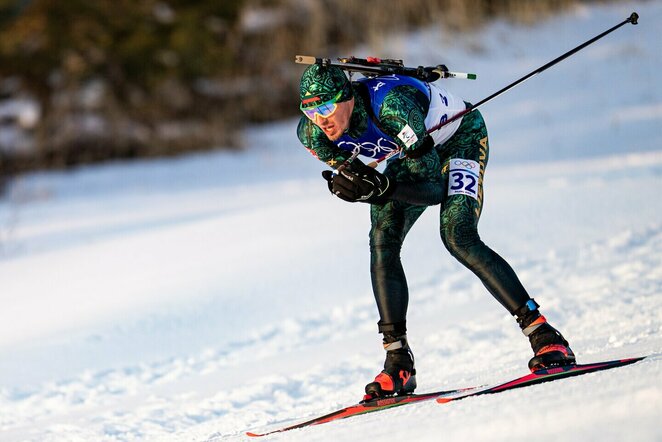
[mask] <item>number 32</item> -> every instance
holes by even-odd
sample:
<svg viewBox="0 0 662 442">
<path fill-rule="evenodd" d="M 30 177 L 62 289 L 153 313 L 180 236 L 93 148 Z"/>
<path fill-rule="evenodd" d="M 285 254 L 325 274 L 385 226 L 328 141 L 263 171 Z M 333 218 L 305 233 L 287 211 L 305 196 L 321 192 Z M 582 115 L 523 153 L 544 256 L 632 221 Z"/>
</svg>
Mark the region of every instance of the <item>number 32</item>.
<svg viewBox="0 0 662 442">
<path fill-rule="evenodd" d="M 450 185 L 450 191 L 463 191 L 472 195 L 476 195 L 476 190 L 475 188 L 477 181 L 474 175 L 469 173 L 465 173 L 460 171 L 456 171 L 451 173 L 452 181 Z"/>
</svg>

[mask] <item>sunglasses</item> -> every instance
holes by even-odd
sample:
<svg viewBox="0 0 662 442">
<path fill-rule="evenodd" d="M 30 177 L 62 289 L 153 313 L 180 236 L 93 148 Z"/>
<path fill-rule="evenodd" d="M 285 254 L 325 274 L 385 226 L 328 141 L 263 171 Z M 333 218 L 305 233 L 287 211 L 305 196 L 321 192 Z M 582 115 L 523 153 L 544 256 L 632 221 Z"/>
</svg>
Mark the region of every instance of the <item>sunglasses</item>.
<svg viewBox="0 0 662 442">
<path fill-rule="evenodd" d="M 316 118 L 316 114 L 323 118 L 329 118 L 334 114 L 338 107 L 337 102 L 343 94 L 341 89 L 335 97 L 327 101 L 315 106 L 303 108 L 306 103 L 307 99 L 303 101 L 300 106 L 300 110 L 311 120 L 314 122 Z"/>
</svg>

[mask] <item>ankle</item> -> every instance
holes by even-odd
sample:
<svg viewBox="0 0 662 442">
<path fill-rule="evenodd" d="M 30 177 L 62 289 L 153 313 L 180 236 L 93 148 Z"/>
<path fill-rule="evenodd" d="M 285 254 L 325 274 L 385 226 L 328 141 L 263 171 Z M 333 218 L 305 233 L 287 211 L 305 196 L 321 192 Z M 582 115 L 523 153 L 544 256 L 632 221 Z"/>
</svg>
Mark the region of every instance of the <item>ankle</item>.
<svg viewBox="0 0 662 442">
<path fill-rule="evenodd" d="M 408 343 L 407 336 L 408 335 L 404 334 L 397 336 L 391 334 L 385 333 L 383 336 L 383 346 L 386 351 L 394 351 L 400 349 L 409 349 Z"/>
<path fill-rule="evenodd" d="M 539 305 L 534 299 L 530 299 L 527 303 L 515 311 L 516 320 L 524 335 L 528 337 L 532 334 L 547 322 L 546 318 L 538 311 Z"/>
</svg>

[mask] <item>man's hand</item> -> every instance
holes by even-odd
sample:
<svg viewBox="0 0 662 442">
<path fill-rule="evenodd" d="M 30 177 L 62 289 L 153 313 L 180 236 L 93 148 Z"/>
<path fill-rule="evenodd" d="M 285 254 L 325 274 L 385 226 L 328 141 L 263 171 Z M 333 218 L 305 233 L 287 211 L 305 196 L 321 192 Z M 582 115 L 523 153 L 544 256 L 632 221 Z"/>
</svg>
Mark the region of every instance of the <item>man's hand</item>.
<svg viewBox="0 0 662 442">
<path fill-rule="evenodd" d="M 352 202 L 366 202 L 372 204 L 385 204 L 395 189 L 395 183 L 390 181 L 387 177 L 376 170 L 362 164 L 356 164 L 354 163 L 349 167 L 344 168 L 339 174 L 335 174 L 331 171 L 326 170 L 322 172 L 322 176 L 327 180 L 329 189 L 334 194 L 345 201 Z"/>
</svg>

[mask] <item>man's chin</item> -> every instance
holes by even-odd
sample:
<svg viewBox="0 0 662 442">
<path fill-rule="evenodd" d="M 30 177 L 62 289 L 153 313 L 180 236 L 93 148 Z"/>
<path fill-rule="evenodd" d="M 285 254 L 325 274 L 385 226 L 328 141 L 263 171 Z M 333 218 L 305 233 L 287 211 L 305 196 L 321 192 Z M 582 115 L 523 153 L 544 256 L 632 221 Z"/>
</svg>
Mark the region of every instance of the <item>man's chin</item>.
<svg viewBox="0 0 662 442">
<path fill-rule="evenodd" d="M 325 132 L 325 133 L 328 139 L 332 141 L 335 141 L 341 137 L 342 133 L 343 132 L 337 131 L 333 131 L 329 133 L 327 132 Z"/>
</svg>

